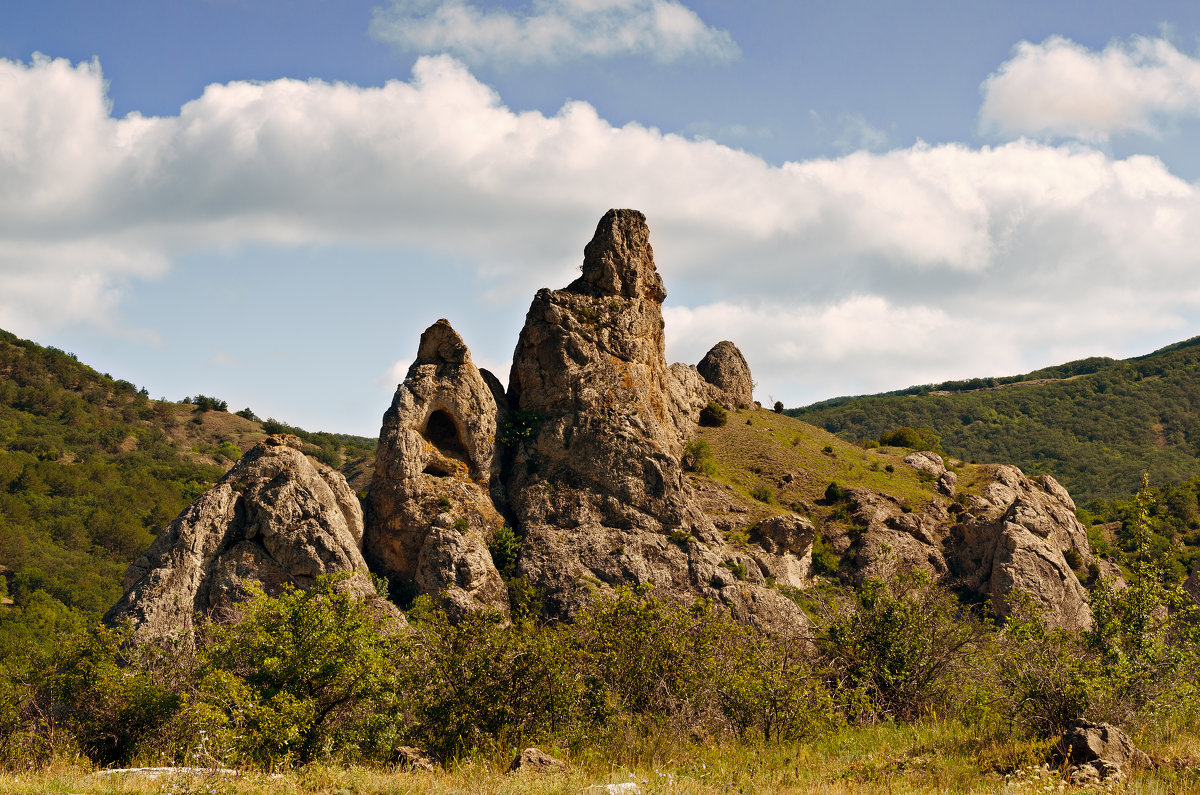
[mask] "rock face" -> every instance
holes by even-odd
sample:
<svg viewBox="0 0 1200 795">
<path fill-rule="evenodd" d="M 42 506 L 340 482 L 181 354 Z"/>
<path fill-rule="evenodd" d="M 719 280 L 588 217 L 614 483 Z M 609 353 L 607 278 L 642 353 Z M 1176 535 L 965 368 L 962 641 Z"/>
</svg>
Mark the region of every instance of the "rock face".
<svg viewBox="0 0 1200 795">
<path fill-rule="evenodd" d="M 704 379 L 716 389 L 718 399 L 727 409 L 748 408 L 753 404 L 752 390 L 753 384 L 749 366 L 740 351 L 731 341 L 721 341 L 714 346 L 697 365 L 697 370 Z"/>
<path fill-rule="evenodd" d="M 959 523 L 952 528 L 954 552 L 949 561 L 954 572 L 969 590 L 992 598 L 995 611 L 1006 616 L 1013 609 L 1007 597 L 1018 592 L 1027 594 L 1055 625 L 1068 629 L 1088 628 L 1092 621 L 1085 591 L 1067 559 L 1072 558 L 1076 566 L 1084 566 L 1092 560 L 1085 530 L 1074 515 L 1075 505 L 1066 490 L 1047 474 L 1031 479 L 1010 465 L 992 465 L 982 468 L 992 478 L 977 495 L 960 497 Z"/>
<path fill-rule="evenodd" d="M 849 563 L 842 573 L 857 585 L 868 579 L 886 579 L 900 572 L 922 570 L 935 579 L 980 598 L 992 598 L 994 610 L 1002 616 L 1011 613 L 1010 597 L 1017 593 L 1027 594 L 1052 626 L 1076 630 L 1090 625 L 1092 618 L 1085 591 L 1067 559 L 1074 559 L 1078 568 L 1092 561 L 1085 530 L 1074 515 L 1074 504 L 1065 490 L 1048 475 L 1029 479 L 1015 467 L 1004 465 L 980 466 L 973 487 L 978 493 L 959 494 L 953 506 L 936 499 L 915 510 L 893 497 L 865 488 L 846 488 L 844 499 L 851 525 L 857 528 L 853 536 L 828 529 L 832 546 Z M 935 453 L 912 453 L 903 460 L 931 479 L 937 477 L 935 487 L 940 494 L 955 494 L 956 480 Z"/>
<path fill-rule="evenodd" d="M 654 265 L 645 218 L 634 210 L 615 210 L 605 214 L 585 252 L 581 276 L 564 290 L 540 290 L 533 300 L 515 352 L 509 383 L 509 404 L 530 432 L 513 447 L 506 482 L 510 511 L 525 538 L 517 570 L 545 592 L 547 611 L 567 618 L 599 588 L 651 583 L 677 594 L 713 596 L 749 620 L 798 625 L 805 619 L 793 603 L 766 587 L 757 563 L 736 551 L 723 548 L 721 536 L 694 502 L 679 462 L 686 431 L 695 427 L 695 403 L 708 402 L 709 384 L 686 367 L 687 389 L 665 361 L 661 304 L 666 294 Z"/>
<path fill-rule="evenodd" d="M 345 585 L 369 597 L 375 593 L 360 549 L 364 522 L 358 501 L 340 473 L 303 455 L 299 438 L 282 434 L 269 437 L 248 451 L 214 487 L 188 507 L 159 534 L 147 552 L 132 564 L 125 574 L 125 593 L 104 618 L 110 625 L 132 619 L 140 632 L 152 636 L 191 633 L 195 614 L 209 614 L 230 606 L 242 594 L 241 579 L 257 580 L 269 594 L 277 594 L 286 586 L 309 587 L 318 575 L 336 572 L 352 572 Z"/>
<path fill-rule="evenodd" d="M 504 521 L 492 496 L 500 494 L 499 461 L 495 455 L 498 425 L 504 413 L 487 376 L 472 363 L 467 347 L 446 320 L 438 320 L 423 333 L 417 355 L 384 418 L 370 493 L 370 523 L 363 547 L 372 568 L 396 584 L 413 583 L 417 592 L 436 596 L 454 619 L 469 612 L 492 609 L 508 616 L 507 592 L 486 545 Z"/>
<path fill-rule="evenodd" d="M 1106 723 L 1081 722 L 1067 731 L 1060 741 L 1061 752 L 1068 764 L 1078 766 L 1091 765 L 1104 778 L 1113 773 L 1127 773 L 1133 769 L 1149 767 L 1151 762 L 1147 755 L 1135 746 L 1129 735 L 1119 728 Z"/>
</svg>

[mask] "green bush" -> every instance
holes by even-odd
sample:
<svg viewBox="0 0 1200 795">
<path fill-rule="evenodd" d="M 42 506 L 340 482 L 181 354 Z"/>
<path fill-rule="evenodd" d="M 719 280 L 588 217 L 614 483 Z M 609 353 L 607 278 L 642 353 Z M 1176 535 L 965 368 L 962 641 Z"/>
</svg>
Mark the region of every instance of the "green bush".
<svg viewBox="0 0 1200 795">
<path fill-rule="evenodd" d="M 141 743 L 170 719 L 182 700 L 181 695 L 167 687 L 157 672 L 131 665 L 126 647 L 134 644 L 128 632 L 97 627 L 91 631 L 69 638 L 57 652 L 55 670 L 49 675 L 48 688 L 60 715 L 59 722 L 72 735 L 82 751 L 95 763 L 103 766 L 128 764 Z"/>
<path fill-rule="evenodd" d="M 699 472 L 709 476 L 715 475 L 716 467 L 711 447 L 707 441 L 701 438 L 695 438 L 686 442 L 681 463 L 685 471 Z"/>
<path fill-rule="evenodd" d="M 764 486 L 753 488 L 750 492 L 751 497 L 763 503 L 770 504 L 775 501 L 775 495 L 772 488 Z"/>
<path fill-rule="evenodd" d="M 728 420 L 728 413 L 725 408 L 715 401 L 709 401 L 701 410 L 699 416 L 699 424 L 703 426 L 712 427 L 718 427 L 726 425 Z"/>
<path fill-rule="evenodd" d="M 399 631 L 351 591 L 340 586 L 346 575 L 323 575 L 307 590 L 290 590 L 273 599 L 255 585 L 247 584 L 250 595 L 236 623 L 206 625 L 203 639 L 197 713 L 198 723 L 207 727 L 214 755 L 224 763 L 253 763 L 267 768 L 288 757 L 304 764 L 329 753 L 362 751 L 385 735 L 378 716 L 387 714 L 395 694 L 395 670 L 391 662 L 391 648 L 397 641 Z"/>
<path fill-rule="evenodd" d="M 521 549 L 521 538 L 507 525 L 502 525 L 493 534 L 488 546 L 493 562 L 502 578 L 507 579 L 515 576 L 517 560 Z"/>
<path fill-rule="evenodd" d="M 868 580 L 855 592 L 851 606 L 834 612 L 821 629 L 816 640 L 838 685 L 850 697 L 847 704 L 852 717 L 862 720 L 889 718 L 912 721 L 934 710 L 947 713 L 961 694 L 967 663 L 984 639 L 984 627 L 968 615 L 949 592 L 931 583 L 925 572 L 899 575 L 888 581 Z"/>
<path fill-rule="evenodd" d="M 906 448 L 916 450 L 928 450 L 941 453 L 941 438 L 930 429 L 923 429 L 919 431 L 907 426 L 901 426 L 879 436 L 879 445 Z"/>
</svg>

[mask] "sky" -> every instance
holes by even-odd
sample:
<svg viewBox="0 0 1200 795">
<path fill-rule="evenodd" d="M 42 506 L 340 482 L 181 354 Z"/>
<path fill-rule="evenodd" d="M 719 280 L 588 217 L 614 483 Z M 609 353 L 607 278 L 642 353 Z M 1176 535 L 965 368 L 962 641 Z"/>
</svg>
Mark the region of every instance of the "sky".
<svg viewBox="0 0 1200 795">
<path fill-rule="evenodd" d="M 462 334 L 476 362 L 504 380 L 532 293 L 573 280 L 598 219 L 612 206 L 643 210 L 664 283 L 668 361 L 697 362 L 717 340 L 733 339 L 753 368 L 757 400 L 789 406 L 958 378 L 1015 374 L 1088 356 L 1129 357 L 1200 334 L 1200 6 L 1193 2 L 748 0 L 124 0 L 43 0 L 0 5 L 0 329 L 76 353 L 80 360 L 172 400 L 203 393 L 304 428 L 373 436 L 425 328 L 443 316 Z"/>
</svg>

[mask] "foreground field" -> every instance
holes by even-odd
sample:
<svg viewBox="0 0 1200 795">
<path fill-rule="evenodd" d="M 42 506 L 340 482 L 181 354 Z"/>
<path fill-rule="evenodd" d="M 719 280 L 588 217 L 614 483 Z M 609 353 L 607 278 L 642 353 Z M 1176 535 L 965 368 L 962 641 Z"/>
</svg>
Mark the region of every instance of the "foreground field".
<svg viewBox="0 0 1200 795">
<path fill-rule="evenodd" d="M 534 793 L 633 792 L 632 788 L 607 785 L 635 784 L 640 793 L 1017 793 L 1066 792 L 1200 793 L 1200 737 L 1174 728 L 1160 736 L 1140 738 L 1158 766 L 1132 774 L 1127 780 L 1080 786 L 1069 784 L 1061 770 L 1039 764 L 1049 745 L 1044 742 L 984 737 L 956 722 L 931 721 L 905 726 L 889 724 L 839 730 L 806 742 L 712 746 L 614 738 L 580 756 L 570 757 L 554 748 L 547 749 L 569 762 L 560 772 L 506 774 L 510 753 L 468 757 L 434 773 L 379 768 L 312 765 L 271 775 L 259 773 L 183 773 L 157 778 L 124 774 L 108 774 L 82 764 L 60 763 L 42 771 L 0 777 L 0 791 L 17 795 L 49 793 L 241 793 L 260 795 L 306 795 L 311 792 L 350 795 L 417 793 Z"/>
</svg>

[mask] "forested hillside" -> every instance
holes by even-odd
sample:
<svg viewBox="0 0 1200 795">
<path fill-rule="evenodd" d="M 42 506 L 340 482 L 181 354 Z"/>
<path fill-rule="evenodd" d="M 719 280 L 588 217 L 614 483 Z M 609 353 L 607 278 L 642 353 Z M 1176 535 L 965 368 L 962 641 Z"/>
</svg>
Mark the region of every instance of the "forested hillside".
<svg viewBox="0 0 1200 795">
<path fill-rule="evenodd" d="M 120 596 L 123 570 L 180 510 L 217 480 L 243 452 L 269 432 L 290 431 L 302 436 L 308 453 L 332 465 L 342 466 L 356 489 L 364 489 L 373 457 L 374 441 L 350 436 L 306 432 L 274 420 L 261 421 L 248 409 L 232 415 L 221 400 L 201 395 L 178 403 L 151 399 L 143 388 L 98 372 L 76 360 L 74 354 L 39 346 L 0 330 L 0 573 L 0 584 L 18 607 L 37 599 L 46 608 L 47 597 L 88 619 L 96 618 Z"/>
<path fill-rule="evenodd" d="M 901 426 L 934 431 L 946 453 L 969 461 L 1013 463 L 1030 474 L 1051 474 L 1065 485 L 1079 504 L 1134 493 L 1146 471 L 1154 484 L 1180 483 L 1200 474 L 1200 341 L 1199 337 L 1141 357 L 1122 361 L 1092 358 L 1023 375 L 926 385 L 883 395 L 837 398 L 786 412 L 849 439 L 878 439 L 882 434 Z"/>
</svg>

